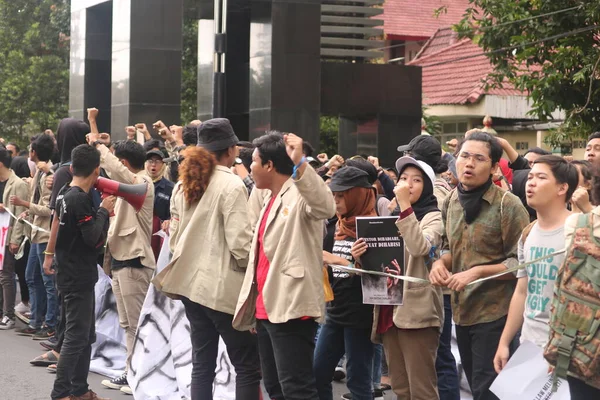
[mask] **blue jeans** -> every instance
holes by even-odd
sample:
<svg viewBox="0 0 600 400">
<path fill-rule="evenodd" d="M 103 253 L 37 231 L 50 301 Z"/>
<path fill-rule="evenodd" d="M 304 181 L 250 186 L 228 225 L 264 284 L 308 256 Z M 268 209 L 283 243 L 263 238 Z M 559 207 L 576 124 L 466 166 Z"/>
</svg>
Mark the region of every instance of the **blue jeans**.
<svg viewBox="0 0 600 400">
<path fill-rule="evenodd" d="M 436 369 L 438 381 L 438 389 L 440 400 L 460 400 L 460 389 L 456 361 L 451 351 L 452 314 L 451 305 L 451 295 L 444 295 L 444 317 L 445 317 L 443 329 L 440 338 L 436 361 Z"/>
<path fill-rule="evenodd" d="M 372 377 L 373 389 L 379 389 L 381 382 L 382 370 L 382 366 L 383 344 L 373 344 L 374 349 L 373 353 L 372 370 Z"/>
<path fill-rule="evenodd" d="M 55 275 L 47 275 L 43 273 L 44 252 L 48 243 L 39 243 L 37 244 L 32 244 L 30 249 L 26 271 L 26 279 L 30 294 L 31 319 L 30 326 L 34 328 L 40 328 L 43 324 L 53 329 L 56 325 L 58 313 L 58 298 L 55 283 Z"/>
<path fill-rule="evenodd" d="M 333 400 L 332 383 L 334 371 L 341 357 L 346 353 L 347 386 L 351 393 L 353 400 L 372 400 L 372 380 L 373 344 L 370 339 L 371 328 L 364 329 L 341 326 L 328 321 L 322 326 L 316 346 L 314 361 L 314 370 L 318 392 L 320 400 Z"/>
</svg>

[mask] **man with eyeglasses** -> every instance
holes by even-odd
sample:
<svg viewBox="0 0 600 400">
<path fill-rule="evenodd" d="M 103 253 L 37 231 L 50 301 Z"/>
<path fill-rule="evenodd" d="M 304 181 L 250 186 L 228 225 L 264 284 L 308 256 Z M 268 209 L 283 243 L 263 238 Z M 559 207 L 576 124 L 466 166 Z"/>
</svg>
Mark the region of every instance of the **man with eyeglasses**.
<svg viewBox="0 0 600 400">
<path fill-rule="evenodd" d="M 146 170 L 148 174 L 153 181 L 155 190 L 154 205 L 151 245 L 156 261 L 160 252 L 162 238 L 158 236 L 153 235 L 164 227 L 167 228 L 170 220 L 170 201 L 174 185 L 173 183 L 164 177 L 166 168 L 166 164 L 162 160 L 168 156 L 163 149 L 154 149 L 147 152 L 146 157 Z"/>
<path fill-rule="evenodd" d="M 475 400 L 494 400 L 498 398 L 488 390 L 496 376 L 493 364 L 496 349 L 506 322 L 510 301 L 516 285 L 516 274 L 510 273 L 498 278 L 470 285 L 475 280 L 492 276 L 518 264 L 517 257 L 518 240 L 529 219 L 527 212 L 517 197 L 493 184 L 492 178 L 502 154 L 502 148 L 497 139 L 482 131 L 473 131 L 467 136 L 459 149 L 456 162 L 459 185 L 447 197 L 442 208 L 442 216 L 445 226 L 440 259 L 434 262 L 429 278 L 433 284 L 450 288 L 452 292 L 453 318 L 456 324 L 457 341 L 463 367 Z M 514 344 L 510 350 L 516 350 Z"/>
</svg>

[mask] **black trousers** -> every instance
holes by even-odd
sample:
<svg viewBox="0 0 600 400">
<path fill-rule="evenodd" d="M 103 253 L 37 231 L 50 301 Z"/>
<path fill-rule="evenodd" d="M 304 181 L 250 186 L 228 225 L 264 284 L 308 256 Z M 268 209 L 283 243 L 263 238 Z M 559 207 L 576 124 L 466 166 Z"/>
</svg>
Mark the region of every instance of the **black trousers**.
<svg viewBox="0 0 600 400">
<path fill-rule="evenodd" d="M 261 376 L 256 336 L 248 331 L 243 332 L 235 330 L 232 326 L 233 315 L 216 311 L 184 298 L 183 303 L 191 327 L 192 359 L 193 364 L 191 386 L 191 394 L 192 400 L 209 400 L 213 398 L 213 383 L 215 378 L 218 354 L 219 336 L 223 338 L 230 359 L 235 369 L 236 375 L 236 399 L 256 400 L 260 399 L 260 382 Z"/>
<path fill-rule="evenodd" d="M 473 395 L 473 400 L 498 400 L 497 396 L 492 393 L 489 388 L 497 376 L 493 364 L 493 360 L 497 350 L 500 338 L 506 322 L 506 316 L 495 321 L 468 326 L 462 326 L 456 325 L 457 342 L 463 368 Z M 514 339 L 510 347 L 510 353 L 513 354 L 519 343 Z"/>
<path fill-rule="evenodd" d="M 60 354 L 54 386 L 51 395 L 52 399 L 59 399 L 70 395 L 81 396 L 89 391 L 87 379 L 89 372 L 92 345 L 95 341 L 95 294 L 93 289 L 88 291 L 62 292 L 61 322 L 64 326 L 64 340 Z"/>
<path fill-rule="evenodd" d="M 585 400 L 600 399 L 600 389 L 587 385 L 586 383 L 574 377 L 568 376 L 567 379 L 569 386 L 571 400 Z"/>
<path fill-rule="evenodd" d="M 22 303 L 29 303 L 29 290 L 26 281 L 25 273 L 29 256 L 30 244 L 29 239 L 25 246 L 24 252 L 22 257 L 15 261 L 15 271 L 19 279 L 19 284 L 21 299 Z"/>
<path fill-rule="evenodd" d="M 263 382 L 271 400 L 319 400 L 313 368 L 313 364 L 317 323 L 313 320 L 303 320 L 295 319 L 285 323 L 277 324 L 272 323 L 267 320 L 257 320 L 257 331 L 261 364 L 263 373 Z"/>
</svg>

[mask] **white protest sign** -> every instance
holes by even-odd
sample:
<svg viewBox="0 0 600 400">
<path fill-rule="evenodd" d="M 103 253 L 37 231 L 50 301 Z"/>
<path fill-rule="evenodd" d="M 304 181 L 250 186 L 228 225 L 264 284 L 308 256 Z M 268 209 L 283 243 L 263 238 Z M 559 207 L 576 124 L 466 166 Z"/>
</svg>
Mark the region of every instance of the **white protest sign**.
<svg viewBox="0 0 600 400">
<path fill-rule="evenodd" d="M 5 249 L 7 242 L 7 234 L 9 229 L 10 221 L 11 216 L 8 213 L 4 212 L 0 214 L 0 272 L 3 268 L 3 264 L 5 253 Z"/>
<path fill-rule="evenodd" d="M 548 371 L 548 365 L 543 356 L 543 349 L 530 342 L 523 342 L 493 383 L 489 389 L 501 400 L 570 400 L 570 395 L 567 381 L 559 379 L 557 392 L 552 393 L 552 376 Z"/>
</svg>

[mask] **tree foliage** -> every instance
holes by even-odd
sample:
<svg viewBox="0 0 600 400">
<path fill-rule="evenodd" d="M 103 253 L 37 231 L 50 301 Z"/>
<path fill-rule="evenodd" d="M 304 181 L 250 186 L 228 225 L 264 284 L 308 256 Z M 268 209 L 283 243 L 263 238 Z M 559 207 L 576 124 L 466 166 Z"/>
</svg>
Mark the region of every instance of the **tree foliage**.
<svg viewBox="0 0 600 400">
<path fill-rule="evenodd" d="M 600 54 L 600 29 L 589 29 L 600 23 L 600 2 L 596 0 L 570 0 L 558 1 L 536 0 L 470 0 L 472 7 L 468 9 L 463 19 L 455 28 L 462 37 L 470 37 L 486 52 L 495 70 L 489 77 L 489 84 L 499 88 L 508 81 L 517 88 L 528 93 L 532 106 L 531 114 L 541 120 L 551 120 L 556 109 L 564 110 L 566 121 L 554 136 L 557 141 L 583 136 L 600 129 L 600 87 L 598 83 Z"/>
<path fill-rule="evenodd" d="M 70 0 L 0 0 L 0 78 L 0 136 L 23 143 L 28 142 L 22 135 L 40 132 L 47 128 L 56 129 L 59 120 L 67 114 L 68 102 L 69 66 Z"/>
<path fill-rule="evenodd" d="M 198 22 L 197 17 L 196 2 L 191 0 L 185 0 L 184 5 L 183 38 L 182 65 L 182 79 L 181 102 L 181 116 L 182 124 L 186 124 L 197 118 L 197 84 L 198 66 L 197 62 L 198 58 Z"/>
</svg>

